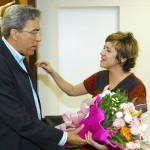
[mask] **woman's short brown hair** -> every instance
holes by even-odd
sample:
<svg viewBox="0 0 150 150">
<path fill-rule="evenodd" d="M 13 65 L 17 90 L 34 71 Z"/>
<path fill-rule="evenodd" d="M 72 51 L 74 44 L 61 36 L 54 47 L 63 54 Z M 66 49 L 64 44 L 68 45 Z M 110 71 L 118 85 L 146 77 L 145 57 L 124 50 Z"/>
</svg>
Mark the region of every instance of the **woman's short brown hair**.
<svg viewBox="0 0 150 150">
<path fill-rule="evenodd" d="M 116 58 L 119 62 L 125 72 L 127 72 L 131 70 L 132 67 L 133 69 L 136 63 L 136 60 L 138 56 L 139 49 L 137 40 L 134 37 L 133 33 L 129 32 L 124 33 L 119 31 L 120 32 L 113 33 L 108 36 L 105 41 L 106 42 L 111 42 L 115 48 L 117 52 L 117 54 Z M 121 58 L 126 58 L 127 60 L 123 63 L 121 62 Z"/>
</svg>

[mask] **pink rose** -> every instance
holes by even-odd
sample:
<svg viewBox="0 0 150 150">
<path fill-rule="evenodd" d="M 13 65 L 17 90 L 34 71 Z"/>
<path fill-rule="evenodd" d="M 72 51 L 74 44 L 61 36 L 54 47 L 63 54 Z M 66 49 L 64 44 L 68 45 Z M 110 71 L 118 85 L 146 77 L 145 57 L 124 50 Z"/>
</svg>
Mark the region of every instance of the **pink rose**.
<svg viewBox="0 0 150 150">
<path fill-rule="evenodd" d="M 116 121 L 113 122 L 113 126 L 120 128 L 121 127 L 125 125 L 125 123 L 123 119 L 122 118 L 118 118 L 114 120 Z"/>
<path fill-rule="evenodd" d="M 131 102 L 127 102 L 129 103 L 122 103 L 120 107 L 122 108 L 120 109 L 123 109 L 125 111 L 131 111 L 129 112 L 135 111 L 135 107 L 133 103 Z"/>
<path fill-rule="evenodd" d="M 130 142 L 126 143 L 126 148 L 131 150 L 135 150 L 137 148 L 135 143 L 133 142 Z"/>
<path fill-rule="evenodd" d="M 130 130 L 133 135 L 137 135 L 141 133 L 140 128 L 140 123 L 138 118 L 136 117 L 134 117 L 131 122 L 130 124 L 131 126 Z"/>
</svg>

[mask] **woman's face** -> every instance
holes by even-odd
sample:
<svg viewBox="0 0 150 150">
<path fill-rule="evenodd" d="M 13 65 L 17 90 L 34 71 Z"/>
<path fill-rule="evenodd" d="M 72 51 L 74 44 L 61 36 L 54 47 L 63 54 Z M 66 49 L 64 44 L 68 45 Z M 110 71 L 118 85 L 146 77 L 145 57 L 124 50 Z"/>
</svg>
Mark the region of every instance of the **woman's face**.
<svg viewBox="0 0 150 150">
<path fill-rule="evenodd" d="M 101 59 L 100 64 L 101 67 L 109 70 L 117 67 L 120 66 L 120 65 L 117 59 L 116 60 L 117 50 L 116 52 L 115 48 L 111 42 L 106 42 L 103 49 L 100 54 L 101 55 Z"/>
</svg>

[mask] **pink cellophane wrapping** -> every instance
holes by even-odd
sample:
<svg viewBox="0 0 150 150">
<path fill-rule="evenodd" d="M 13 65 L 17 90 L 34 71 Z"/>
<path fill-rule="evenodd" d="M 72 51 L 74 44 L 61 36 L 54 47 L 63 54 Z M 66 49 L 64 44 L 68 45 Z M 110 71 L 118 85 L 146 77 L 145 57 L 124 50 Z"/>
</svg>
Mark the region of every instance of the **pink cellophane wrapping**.
<svg viewBox="0 0 150 150">
<path fill-rule="evenodd" d="M 103 128 L 103 125 L 102 127 L 101 122 L 105 119 L 104 112 L 101 108 L 98 107 L 98 103 L 101 101 L 101 97 L 102 96 L 98 95 L 96 100 L 93 106 L 92 105 L 89 112 L 89 116 L 83 119 L 79 124 L 80 127 L 83 123 L 84 125 L 84 127 L 82 131 L 80 131 L 79 136 L 85 139 L 85 134 L 89 133 L 88 132 L 88 131 L 92 132 L 92 136 L 93 140 L 97 141 L 101 143 L 105 143 L 116 150 L 121 150 L 123 149 L 119 146 L 110 142 L 108 139 L 110 136 L 109 132 Z"/>
<path fill-rule="evenodd" d="M 70 112 L 67 112 L 62 115 L 62 116 L 64 123 L 61 124 L 57 126 L 54 127 L 56 128 L 64 131 L 68 130 L 66 131 L 71 130 L 77 128 L 82 119 L 84 119 L 89 112 L 91 104 L 92 105 L 93 105 L 96 99 L 96 97 L 89 99 L 85 99 L 82 103 L 80 107 L 80 110 L 79 111 L 74 113 Z"/>
<path fill-rule="evenodd" d="M 103 95 L 99 94 L 98 96 L 91 99 L 85 99 L 81 105 L 79 111 L 75 113 L 70 112 L 66 112 L 66 113 L 62 115 L 64 122 L 64 123 L 57 126 L 55 127 L 61 130 L 66 131 L 74 129 L 84 124 L 84 128 L 79 132 L 79 136 L 84 139 L 85 139 L 85 134 L 89 133 L 88 132 L 88 131 L 92 132 L 92 136 L 93 140 L 97 141 L 101 143 L 105 143 L 111 147 L 116 150 L 121 150 L 125 149 L 115 144 L 111 143 L 108 139 L 110 136 L 109 132 L 102 127 L 101 123 L 105 118 L 104 112 L 100 107 L 99 109 L 98 104 L 101 100 Z"/>
</svg>

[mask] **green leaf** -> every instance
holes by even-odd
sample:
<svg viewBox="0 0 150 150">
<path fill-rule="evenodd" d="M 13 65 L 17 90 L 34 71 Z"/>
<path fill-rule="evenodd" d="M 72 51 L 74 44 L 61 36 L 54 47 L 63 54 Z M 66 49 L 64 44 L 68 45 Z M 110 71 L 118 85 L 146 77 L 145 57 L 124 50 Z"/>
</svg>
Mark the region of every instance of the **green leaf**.
<svg viewBox="0 0 150 150">
<path fill-rule="evenodd" d="M 120 88 L 119 90 L 118 88 L 115 94 L 111 96 L 110 94 L 105 95 L 102 99 L 100 103 L 99 102 L 98 107 L 102 109 L 104 111 L 105 115 L 105 119 L 102 123 L 103 127 L 107 128 L 111 126 L 112 126 L 112 124 L 115 118 L 115 115 L 114 114 L 120 110 L 120 105 L 125 102 L 128 102 L 128 98 L 126 92 L 120 92 Z"/>
</svg>

